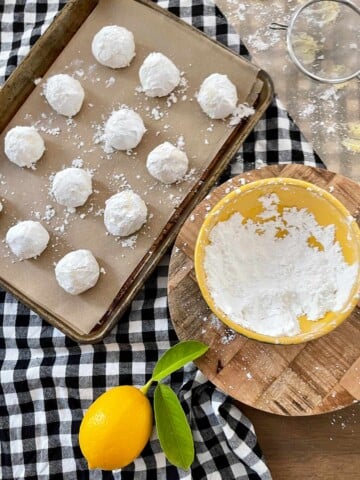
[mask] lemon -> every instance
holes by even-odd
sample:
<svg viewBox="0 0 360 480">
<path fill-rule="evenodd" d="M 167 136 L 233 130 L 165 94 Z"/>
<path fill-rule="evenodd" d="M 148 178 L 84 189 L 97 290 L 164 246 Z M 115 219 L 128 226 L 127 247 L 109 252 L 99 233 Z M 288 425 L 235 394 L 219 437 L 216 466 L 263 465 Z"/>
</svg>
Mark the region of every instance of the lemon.
<svg viewBox="0 0 360 480">
<path fill-rule="evenodd" d="M 98 468 L 105 470 L 119 469 L 131 463 L 141 453 L 148 441 L 152 432 L 153 418 L 151 405 L 148 399 L 140 390 L 133 386 L 119 386 L 109 390 L 96 399 L 86 412 L 80 426 L 79 439 L 80 448 L 88 463 L 90 469 Z"/>
</svg>

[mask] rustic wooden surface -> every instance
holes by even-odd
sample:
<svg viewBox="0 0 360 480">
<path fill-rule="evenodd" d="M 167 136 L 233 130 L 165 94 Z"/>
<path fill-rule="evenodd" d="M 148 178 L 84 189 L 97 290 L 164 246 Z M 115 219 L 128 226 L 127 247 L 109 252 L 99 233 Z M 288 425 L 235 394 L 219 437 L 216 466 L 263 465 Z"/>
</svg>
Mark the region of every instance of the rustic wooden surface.
<svg viewBox="0 0 360 480">
<path fill-rule="evenodd" d="M 206 213 L 226 193 L 242 183 L 275 176 L 290 177 L 306 180 L 325 189 L 332 187 L 333 193 L 348 209 L 353 216 L 359 219 L 360 196 L 360 186 L 347 178 L 325 170 L 293 164 L 285 166 L 274 166 L 248 172 L 233 179 L 213 191 L 193 212 L 183 226 L 177 238 L 171 258 L 168 287 L 169 308 L 175 329 L 180 339 L 196 339 L 202 341 L 210 346 L 209 352 L 196 363 L 210 381 L 237 400 L 263 411 L 282 415 L 295 416 L 310 415 L 333 411 L 347 406 L 360 399 L 360 307 L 356 308 L 348 319 L 334 331 L 317 340 L 298 345 L 270 345 L 254 341 L 237 334 L 224 325 L 212 314 L 202 297 L 195 279 L 193 264 L 193 253 L 197 234 Z"/>
<path fill-rule="evenodd" d="M 289 417 L 274 415 L 243 405 L 239 405 L 242 412 L 251 420 L 254 425 L 258 440 L 274 480 L 354 480 L 360 478 L 360 457 L 359 453 L 360 435 L 360 403 L 335 412 L 308 417 Z"/>
<path fill-rule="evenodd" d="M 329 170 L 339 173 L 360 182 L 360 168 L 359 155 L 353 150 L 346 148 L 343 143 L 348 138 L 353 136 L 349 130 L 350 122 L 359 122 L 360 96 L 360 82 L 356 81 L 347 82 L 345 87 L 340 90 L 328 84 L 316 81 L 309 78 L 298 69 L 291 59 L 287 52 L 286 33 L 269 29 L 271 22 L 288 23 L 294 12 L 306 0 L 298 1 L 276 0 L 264 2 L 263 0 L 215 0 L 216 4 L 225 16 L 228 22 L 240 36 L 251 55 L 252 61 L 269 73 L 274 82 L 276 93 L 302 133 L 312 146 Z M 332 99 L 327 98 L 331 91 L 337 93 Z M 359 0 L 352 1 L 359 7 Z M 329 129 L 330 125 L 334 127 Z"/>
</svg>

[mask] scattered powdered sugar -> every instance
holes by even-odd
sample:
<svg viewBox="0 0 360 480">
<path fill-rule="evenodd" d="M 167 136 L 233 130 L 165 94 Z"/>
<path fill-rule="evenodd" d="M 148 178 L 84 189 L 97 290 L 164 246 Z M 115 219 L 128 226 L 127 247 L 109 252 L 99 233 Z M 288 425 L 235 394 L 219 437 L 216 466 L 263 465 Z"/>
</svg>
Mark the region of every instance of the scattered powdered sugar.
<svg viewBox="0 0 360 480">
<path fill-rule="evenodd" d="M 137 239 L 138 235 L 136 234 L 125 239 L 121 239 L 120 237 L 119 241 L 122 247 L 134 249 L 136 246 Z"/>
<path fill-rule="evenodd" d="M 333 412 L 332 416 L 330 419 L 330 423 L 338 432 L 346 429 L 353 433 L 358 422 L 358 410 L 356 406 L 349 407 L 346 411 L 342 411 L 344 410 Z M 337 393 L 335 390 L 331 394 L 332 397 L 336 397 Z M 354 403 L 356 404 L 357 402 L 355 399 Z M 332 440 L 332 437 L 329 438 Z M 357 368 L 354 369 L 357 370 Z"/>
<path fill-rule="evenodd" d="M 254 114 L 255 112 L 254 108 L 249 106 L 246 104 L 239 104 L 235 109 L 232 114 L 229 121 L 229 126 L 233 126 L 238 125 L 241 121 L 241 120 L 250 116 Z"/>
<path fill-rule="evenodd" d="M 330 87 L 330 88 L 326 90 L 321 94 L 319 98 L 322 100 L 326 101 L 333 100 L 335 101 L 339 99 L 339 95 L 338 92 L 335 87 Z"/>
<path fill-rule="evenodd" d="M 266 166 L 266 164 L 263 160 L 258 158 L 258 159 L 255 160 L 255 167 L 256 169 L 260 169 Z"/>
<path fill-rule="evenodd" d="M 273 30 L 269 29 L 263 30 L 259 29 L 256 33 L 248 36 L 247 43 L 257 51 L 265 51 L 276 44 L 280 40 L 280 36 L 278 31 Z"/>
<path fill-rule="evenodd" d="M 159 106 L 158 106 L 151 109 L 151 113 L 150 116 L 155 120 L 160 120 L 164 115 L 165 114 L 161 111 Z"/>
<path fill-rule="evenodd" d="M 84 164 L 83 160 L 80 158 L 76 158 L 74 159 L 73 159 L 72 163 L 72 167 L 77 168 L 82 168 Z"/>
<path fill-rule="evenodd" d="M 105 87 L 108 88 L 115 84 L 116 79 L 112 76 L 108 78 L 105 83 Z"/>
<path fill-rule="evenodd" d="M 242 21 L 245 20 L 245 16 L 244 13 L 246 10 L 246 6 L 243 4 L 239 4 L 237 11 L 238 18 Z"/>
<path fill-rule="evenodd" d="M 45 222 L 49 222 L 56 214 L 55 210 L 52 205 L 46 205 L 45 210 L 44 216 L 42 218 Z"/>
<path fill-rule="evenodd" d="M 221 343 L 224 345 L 226 345 L 230 343 L 235 339 L 237 335 L 233 330 L 228 329 L 224 332 L 226 333 L 221 337 Z"/>
<path fill-rule="evenodd" d="M 197 176 L 199 172 L 195 168 L 191 168 L 186 174 L 183 179 L 188 182 L 194 182 L 196 177 L 196 174 Z"/>
<path fill-rule="evenodd" d="M 318 321 L 329 311 L 340 311 L 344 308 L 360 268 L 357 262 L 349 266 L 344 259 L 341 247 L 335 238 L 335 226 L 331 224 L 326 226 L 319 225 L 313 214 L 306 209 L 287 207 L 280 214 L 278 195 L 272 194 L 259 198 L 263 206 L 263 212 L 257 222 L 242 217 L 240 213 L 235 213 L 226 221 L 218 223 L 210 233 L 210 243 L 205 249 L 204 265 L 209 291 L 216 305 L 233 321 L 253 331 L 272 336 L 292 336 L 300 333 L 299 317 L 305 314 L 310 321 Z"/>
<path fill-rule="evenodd" d="M 39 129 L 40 131 L 45 133 L 49 135 L 56 136 L 60 135 L 61 131 L 62 130 L 58 127 L 51 128 L 47 128 L 43 126 L 40 126 Z"/>
<path fill-rule="evenodd" d="M 309 104 L 305 106 L 305 108 L 298 114 L 302 117 L 307 117 L 313 114 L 316 109 L 316 106 L 313 104 L 309 103 Z"/>
<path fill-rule="evenodd" d="M 176 144 L 177 148 L 181 149 L 180 150 L 184 148 L 185 146 L 185 142 L 184 137 L 185 136 L 181 135 L 177 138 Z"/>
<path fill-rule="evenodd" d="M 73 152 L 64 161 L 61 170 L 71 167 L 75 169 L 85 169 L 92 176 L 93 172 L 86 168 L 93 163 L 93 155 L 88 156 L 87 154 L 100 151 L 96 162 L 104 160 L 115 161 L 127 154 L 135 159 L 137 152 L 129 150 L 120 153 L 107 142 L 105 136 L 105 124 L 111 112 L 104 108 L 96 118 L 88 122 L 90 137 L 82 131 L 83 118 L 64 116 L 59 123 L 59 115 L 54 111 L 45 110 L 39 113 L 26 113 L 23 118 L 42 134 L 59 138 L 46 140 L 50 143 L 64 142 L 65 146 L 69 145 Z M 164 99 L 145 98 L 142 86 L 137 86 L 134 90 L 135 103 L 129 99 L 130 106 L 124 105 L 117 101 L 111 104 L 112 110 L 119 108 L 132 108 L 141 115 L 150 126 L 152 120 L 156 120 L 156 135 L 164 135 L 180 149 L 191 148 L 185 141 L 184 136 L 173 121 L 178 109 L 183 108 L 182 102 L 192 102 L 194 98 L 194 85 L 187 80 L 185 72 L 180 72 L 180 81 L 176 88 Z M 31 202 L 29 213 L 31 218 L 41 222 L 52 230 L 53 251 L 65 241 L 74 225 L 79 221 L 83 226 L 104 216 L 104 207 L 97 204 L 99 198 L 95 196 L 77 211 L 73 208 L 63 208 L 56 203 L 51 187 L 56 173 L 52 171 L 43 187 L 48 199 Z M 98 88 L 113 88 L 108 91 L 118 88 L 117 76 L 111 72 L 104 76 L 97 64 L 87 65 L 83 59 L 76 58 L 63 68 L 73 79 L 77 79 L 85 85 L 90 81 Z M 141 175 L 136 175 L 137 179 L 144 183 L 143 196 L 155 190 L 160 192 L 158 201 L 159 205 L 170 205 L 177 209 L 186 196 L 189 185 L 180 186 L 177 182 L 175 189 L 168 189 L 166 185 L 152 185 Z M 106 185 L 112 193 L 131 188 L 131 172 L 128 180 L 118 167 L 105 175 Z M 233 124 L 210 122 L 198 133 L 204 135 L 203 140 L 206 145 L 213 143 L 213 139 L 217 134 L 218 125 L 228 127 L 236 124 L 242 119 L 240 110 L 230 119 Z M 181 180 L 181 184 L 193 184 L 200 179 L 201 168 L 190 168 Z M 133 235 L 126 238 L 115 238 L 118 245 L 124 248 L 136 248 L 138 235 Z M 87 91 L 84 104 L 85 109 L 91 108 L 99 109 L 97 98 L 91 98 Z M 101 193 L 102 186 L 101 182 L 98 189 L 93 193 Z M 139 236 L 146 235 L 147 224 Z M 36 85 L 43 82 L 40 78 L 33 81 Z M 0 173 L 0 185 L 6 184 Z M 243 106 L 249 110 L 246 116 L 252 114 L 250 107 Z M 190 157 L 196 163 L 197 154 Z M 134 162 L 134 171 L 140 162 Z M 8 195 L 16 195 L 15 189 Z M 97 167 L 100 172 L 101 164 L 97 163 Z M 152 218 L 154 214 L 149 214 L 148 219 Z"/>
<path fill-rule="evenodd" d="M 176 95 L 173 91 L 167 98 L 167 99 L 166 103 L 168 108 L 171 108 L 172 105 L 178 102 L 176 101 L 178 100 Z"/>
</svg>

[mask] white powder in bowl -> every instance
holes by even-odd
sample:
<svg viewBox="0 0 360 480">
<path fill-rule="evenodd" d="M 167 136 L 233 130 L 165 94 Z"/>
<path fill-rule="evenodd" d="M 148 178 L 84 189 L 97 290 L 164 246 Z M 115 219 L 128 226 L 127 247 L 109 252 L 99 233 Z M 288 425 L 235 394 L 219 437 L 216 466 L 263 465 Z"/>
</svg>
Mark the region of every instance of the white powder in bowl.
<svg viewBox="0 0 360 480">
<path fill-rule="evenodd" d="M 346 304 L 360 267 L 358 262 L 349 266 L 344 259 L 340 244 L 335 238 L 335 225 L 322 226 L 318 224 L 313 214 L 306 209 L 285 208 L 281 216 L 278 210 L 279 197 L 274 193 L 261 198 L 264 208 L 262 216 L 264 223 L 244 219 L 239 212 L 234 214 L 227 220 L 219 223 L 211 230 L 209 237 L 211 243 L 205 247 L 204 267 L 206 272 L 208 289 L 217 307 L 236 323 L 255 332 L 271 336 L 292 336 L 300 333 L 298 317 L 306 315 L 309 320 L 315 321 L 320 319 L 329 311 L 341 311 Z M 315 240 L 316 249 L 309 244 L 309 239 Z"/>
<path fill-rule="evenodd" d="M 125 28 L 116 25 L 104 26 L 94 37 L 91 46 L 93 55 L 98 62 L 103 65 L 114 69 L 128 67 L 135 55 L 135 46 L 133 34 Z"/>
<path fill-rule="evenodd" d="M 153 177 L 165 184 L 171 184 L 182 179 L 186 173 L 188 168 L 188 159 L 186 154 L 181 150 L 173 145 L 169 142 L 164 142 L 151 151 L 148 156 L 146 165 L 149 172 Z"/>
<path fill-rule="evenodd" d="M 231 82 L 227 76 L 218 73 L 214 73 L 207 77 L 203 82 L 197 95 L 197 99 L 203 111 L 212 119 L 223 119 L 233 113 L 236 107 L 238 100 L 237 92 L 235 85 Z"/>
<path fill-rule="evenodd" d="M 59 114 L 69 117 L 75 116 L 81 109 L 85 95 L 84 91 L 79 81 L 67 74 L 58 74 L 49 78 L 46 83 L 44 89 L 44 94 L 47 101 L 52 108 Z"/>
<path fill-rule="evenodd" d="M 95 286 L 99 278 L 100 270 L 98 263 L 90 250 L 80 249 L 66 254 L 57 264 L 55 268 L 55 274 L 58 284 L 68 293 L 74 295 L 78 295 Z"/>
<path fill-rule="evenodd" d="M 39 256 L 46 248 L 50 238 L 48 232 L 39 222 L 29 220 L 20 222 L 9 229 L 6 235 L 6 242 L 13 253 L 21 260 L 33 258 Z"/>
<path fill-rule="evenodd" d="M 92 179 L 90 174 L 83 169 L 79 168 L 71 167 L 56 173 L 53 179 L 51 190 L 58 204 L 68 207 L 75 208 L 84 205 L 88 198 L 92 192 Z"/>
<path fill-rule="evenodd" d="M 5 137 L 4 144 L 4 151 L 9 160 L 20 167 L 32 167 L 42 156 L 45 150 L 45 145 L 41 135 L 37 132 L 35 128 L 26 126 L 16 126 L 8 131 Z"/>
<path fill-rule="evenodd" d="M 109 233 L 115 236 L 129 236 L 139 230 L 146 221 L 147 215 L 147 207 L 141 197 L 131 190 L 125 190 L 114 195 L 107 200 L 104 212 L 104 220 L 105 226 Z"/>
<path fill-rule="evenodd" d="M 139 69 L 139 76 L 142 88 L 147 96 L 152 97 L 162 97 L 171 93 L 180 82 L 180 71 L 170 59 L 161 53 L 157 52 L 153 52 L 148 55 Z"/>
<path fill-rule="evenodd" d="M 130 150 L 136 147 L 140 142 L 146 130 L 142 118 L 136 112 L 131 109 L 125 108 L 120 108 L 122 109 L 113 112 L 107 121 L 105 125 L 104 135 L 105 145 L 107 145 L 118 150 Z"/>
</svg>

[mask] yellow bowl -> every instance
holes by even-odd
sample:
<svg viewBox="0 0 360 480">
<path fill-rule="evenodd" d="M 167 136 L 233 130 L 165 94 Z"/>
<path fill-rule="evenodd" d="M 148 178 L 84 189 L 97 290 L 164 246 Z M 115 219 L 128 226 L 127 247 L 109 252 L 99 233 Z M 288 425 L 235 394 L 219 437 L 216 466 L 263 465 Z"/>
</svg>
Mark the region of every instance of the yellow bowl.
<svg viewBox="0 0 360 480">
<path fill-rule="evenodd" d="M 200 230 L 195 247 L 195 267 L 196 277 L 202 294 L 206 302 L 214 314 L 230 328 L 250 338 L 260 341 L 278 344 L 293 344 L 305 342 L 319 337 L 331 331 L 343 322 L 350 314 L 355 307 L 359 299 L 360 289 L 360 231 L 356 222 L 343 205 L 333 196 L 328 192 L 310 183 L 290 178 L 272 178 L 253 182 L 243 186 L 223 197 L 213 208 L 206 217 Z M 306 209 L 313 214 L 318 224 L 322 226 L 335 225 L 335 239 L 340 243 L 345 261 L 350 265 L 358 263 L 357 276 L 347 301 L 341 310 L 336 312 L 330 311 L 322 318 L 316 321 L 310 321 L 304 316 L 298 318 L 299 322 L 301 333 L 291 336 L 270 336 L 252 331 L 236 323 L 216 305 L 208 289 L 206 272 L 204 267 L 205 247 L 210 244 L 209 235 L 216 224 L 228 220 L 234 213 L 239 212 L 244 218 L 259 221 L 258 215 L 263 211 L 263 205 L 259 202 L 259 198 L 269 193 L 275 193 L 279 198 L 279 212 L 288 207 L 295 207 L 299 209 Z"/>
</svg>

